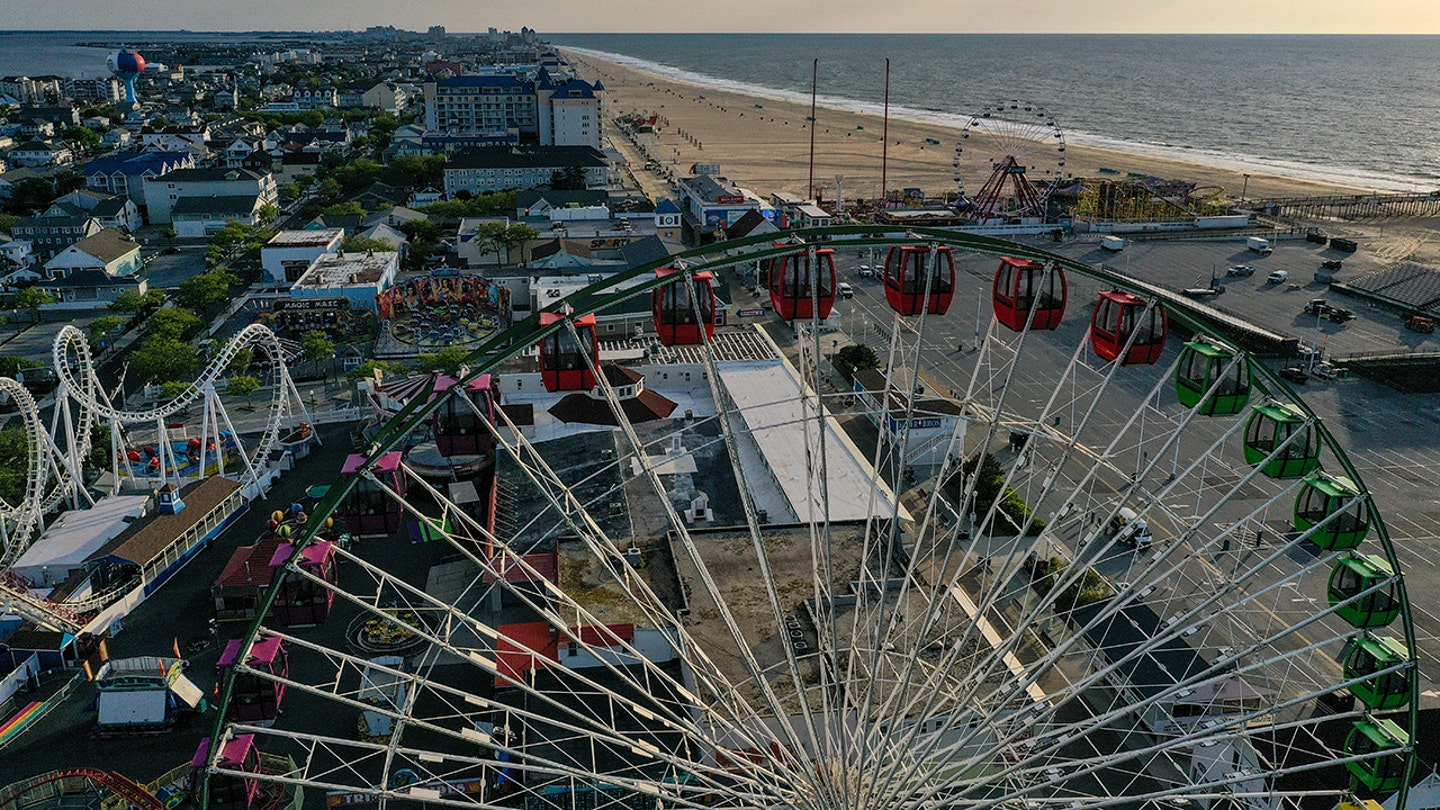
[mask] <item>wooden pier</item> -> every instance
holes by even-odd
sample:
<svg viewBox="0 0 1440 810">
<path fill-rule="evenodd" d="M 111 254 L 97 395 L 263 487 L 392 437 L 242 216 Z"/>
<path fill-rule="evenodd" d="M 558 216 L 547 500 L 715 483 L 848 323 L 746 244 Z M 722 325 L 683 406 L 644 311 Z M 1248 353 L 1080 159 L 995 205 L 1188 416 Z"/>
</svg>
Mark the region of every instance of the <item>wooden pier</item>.
<svg viewBox="0 0 1440 810">
<path fill-rule="evenodd" d="M 1309 219 L 1324 218 L 1349 220 L 1372 219 L 1418 218 L 1440 216 L 1440 190 L 1428 192 L 1383 194 L 1375 193 L 1248 200 L 1241 206 L 1267 216 L 1305 218 Z"/>
</svg>

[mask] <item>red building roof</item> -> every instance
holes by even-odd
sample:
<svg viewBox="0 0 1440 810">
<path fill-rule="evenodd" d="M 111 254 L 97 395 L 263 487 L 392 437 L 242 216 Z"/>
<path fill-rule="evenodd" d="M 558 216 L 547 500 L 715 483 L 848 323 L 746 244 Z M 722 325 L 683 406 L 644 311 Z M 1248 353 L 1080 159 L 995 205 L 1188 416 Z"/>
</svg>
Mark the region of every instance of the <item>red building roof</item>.
<svg viewBox="0 0 1440 810">
<path fill-rule="evenodd" d="M 262 589 L 268 587 L 272 582 L 274 570 L 270 564 L 282 542 L 277 538 L 270 538 L 251 546 L 243 546 L 236 549 L 214 586 L 216 589 L 227 588 Z"/>
<path fill-rule="evenodd" d="M 543 580 L 558 584 L 558 553 L 553 550 L 546 552 L 539 552 L 523 555 L 522 559 L 525 565 L 511 557 L 494 556 L 491 561 L 491 565 L 502 570 L 505 581 L 513 584 Z M 493 584 L 497 579 L 486 571 L 482 576 L 482 584 Z M 526 565 L 534 569 L 533 573 Z"/>
<path fill-rule="evenodd" d="M 558 648 L 561 640 L 558 631 L 545 622 L 527 622 L 501 625 L 497 628 L 500 634 L 496 648 L 497 675 L 494 682 L 497 687 L 503 687 L 514 681 L 523 681 L 531 670 L 543 669 L 559 661 Z M 596 647 L 611 647 L 633 641 L 636 627 L 632 622 L 607 625 L 572 627 L 569 632 L 578 635 L 583 644 Z"/>
</svg>

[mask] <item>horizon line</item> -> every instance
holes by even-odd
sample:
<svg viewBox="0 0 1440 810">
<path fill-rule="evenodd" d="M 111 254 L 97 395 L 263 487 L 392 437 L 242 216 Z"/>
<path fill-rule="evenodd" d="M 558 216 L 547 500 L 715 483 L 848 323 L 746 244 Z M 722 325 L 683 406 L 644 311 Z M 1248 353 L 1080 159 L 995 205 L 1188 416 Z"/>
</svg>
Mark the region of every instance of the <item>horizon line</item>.
<svg viewBox="0 0 1440 810">
<path fill-rule="evenodd" d="M 781 37 L 799 35 L 871 36 L 877 35 L 932 36 L 975 35 L 982 36 L 1246 36 L 1252 37 L 1309 36 L 1359 37 L 1366 36 L 1405 37 L 1440 37 L 1440 31 L 1426 32 L 1367 31 L 1361 32 L 1311 31 L 1123 31 L 816 31 L 775 32 L 771 31 L 675 31 L 617 30 L 613 31 L 564 31 L 544 32 L 544 36 L 587 35 L 702 35 L 711 36 L 752 35 Z M 395 27 L 391 26 L 367 26 L 363 28 L 210 29 L 112 28 L 70 29 L 64 28 L 0 28 L 0 33 L 55 34 L 121 33 L 247 34 L 309 34 L 326 33 L 347 34 L 362 33 L 370 27 Z M 485 36 L 489 31 L 446 31 L 447 36 Z M 423 36 L 426 31 L 396 28 Z"/>
</svg>

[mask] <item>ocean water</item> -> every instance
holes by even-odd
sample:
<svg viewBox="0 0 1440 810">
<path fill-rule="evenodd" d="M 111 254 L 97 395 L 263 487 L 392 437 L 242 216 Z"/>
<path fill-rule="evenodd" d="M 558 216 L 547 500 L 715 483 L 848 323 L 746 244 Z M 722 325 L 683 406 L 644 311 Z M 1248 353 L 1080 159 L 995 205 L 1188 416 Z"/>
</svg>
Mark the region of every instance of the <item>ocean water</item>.
<svg viewBox="0 0 1440 810">
<path fill-rule="evenodd" d="M 1440 189 L 1440 74 L 1440 36 L 1222 35 L 553 34 L 550 40 L 700 85 L 808 102 L 813 59 L 818 59 L 821 104 L 878 113 L 884 98 L 884 58 L 891 58 L 891 113 L 897 117 L 963 126 L 971 112 L 1000 100 L 1021 99 L 1043 106 L 1059 121 L 1069 143 L 1093 145 L 1223 167 L 1391 190 Z"/>
<path fill-rule="evenodd" d="M 108 75 L 105 61 L 111 51 L 106 49 L 76 46 L 76 42 L 92 40 L 89 34 L 58 35 L 51 33 L 0 31 L 0 76 L 23 75 L 50 75 L 95 78 Z"/>
</svg>

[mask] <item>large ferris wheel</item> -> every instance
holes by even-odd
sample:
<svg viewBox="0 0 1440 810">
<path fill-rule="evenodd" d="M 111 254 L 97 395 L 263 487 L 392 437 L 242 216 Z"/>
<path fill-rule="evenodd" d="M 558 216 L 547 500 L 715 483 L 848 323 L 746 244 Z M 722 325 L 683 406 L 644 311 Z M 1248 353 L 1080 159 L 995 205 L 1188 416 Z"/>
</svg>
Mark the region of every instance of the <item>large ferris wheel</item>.
<svg viewBox="0 0 1440 810">
<path fill-rule="evenodd" d="M 1323 808 L 1403 791 L 1411 773 L 1416 689 L 1413 627 L 1396 556 L 1359 476 L 1325 426 L 1266 366 L 1182 302 L 1027 245 L 945 232 L 847 228 L 802 233 L 892 245 L 885 289 L 895 315 L 872 331 L 881 366 L 840 391 L 823 369 L 833 338 L 819 328 L 835 301 L 834 250 L 791 242 L 742 257 L 770 261 L 771 302 L 793 331 L 715 330 L 709 280 L 740 260 L 705 248 L 600 283 L 496 337 L 473 355 L 471 372 L 410 400 L 318 505 L 299 540 L 281 547 L 284 567 L 246 636 L 231 645 L 204 797 L 210 807 L 255 804 L 299 786 L 322 789 L 333 804 L 411 802 L 463 807 L 1030 808 Z M 977 273 L 994 308 L 980 346 L 958 356 L 936 322 Z M 652 292 L 660 346 L 599 345 L 596 320 Z M 425 432 L 450 453 L 489 458 L 489 472 L 446 482 L 420 474 L 400 452 Z M 601 362 L 627 353 L 652 365 Z M 519 417 L 549 409 L 553 423 Z"/>
<path fill-rule="evenodd" d="M 1020 99 L 1008 99 L 988 104 L 970 115 L 957 141 L 953 163 L 955 183 L 971 217 L 983 222 L 999 218 L 1017 220 L 1045 216 L 1047 198 L 1059 182 L 1065 178 L 1066 148 L 1064 132 L 1053 115 L 1041 104 Z M 977 186 L 974 182 L 975 176 L 986 178 Z M 967 178 L 972 171 L 976 173 L 967 187 Z"/>
</svg>

